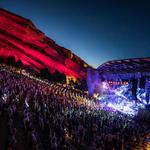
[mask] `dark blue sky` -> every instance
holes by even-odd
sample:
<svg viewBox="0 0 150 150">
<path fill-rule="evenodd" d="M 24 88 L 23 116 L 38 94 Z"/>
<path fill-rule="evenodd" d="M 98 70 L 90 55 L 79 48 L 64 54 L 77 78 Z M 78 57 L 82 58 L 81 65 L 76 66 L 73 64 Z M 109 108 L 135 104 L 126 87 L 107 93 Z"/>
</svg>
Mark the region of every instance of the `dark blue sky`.
<svg viewBox="0 0 150 150">
<path fill-rule="evenodd" d="M 60 45 L 65 47 L 71 50 L 76 54 L 82 58 L 88 63 L 96 67 L 105 62 L 110 60 L 126 58 L 145 57 L 150 56 L 150 0 L 117 0 L 119 1 L 111 0 L 0 0 L 0 7 L 16 13 L 20 15 L 33 21 L 34 24 L 48 36 L 54 40 Z"/>
</svg>

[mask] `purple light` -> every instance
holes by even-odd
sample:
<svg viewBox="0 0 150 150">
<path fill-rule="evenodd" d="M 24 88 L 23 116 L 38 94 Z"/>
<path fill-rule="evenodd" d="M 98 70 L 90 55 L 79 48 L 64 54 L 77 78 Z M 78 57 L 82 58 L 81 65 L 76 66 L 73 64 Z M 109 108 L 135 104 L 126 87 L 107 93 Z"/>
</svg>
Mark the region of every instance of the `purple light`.
<svg viewBox="0 0 150 150">
<path fill-rule="evenodd" d="M 119 111 L 126 114 L 133 115 L 137 114 L 139 107 L 144 107 L 145 103 L 146 102 L 142 99 L 141 99 L 142 103 L 140 101 L 139 103 L 135 102 L 136 101 L 132 99 L 132 96 L 131 89 L 130 85 L 124 85 L 119 87 L 118 87 L 114 89 L 109 87 L 109 89 L 107 93 L 106 92 L 102 93 L 98 99 L 99 99 L 101 105 L 105 106 L 103 107 L 108 107 L 113 109 L 114 110 Z M 108 89 L 107 83 L 103 82 L 102 86 L 104 90 Z M 141 98 L 141 96 L 142 95 L 138 96 L 136 96 Z M 143 94 L 142 96 L 145 94 L 141 93 Z M 137 95 L 139 94 L 138 92 Z"/>
<path fill-rule="evenodd" d="M 105 90 L 109 88 L 109 86 L 107 82 L 102 82 L 102 88 L 105 89 Z"/>
</svg>

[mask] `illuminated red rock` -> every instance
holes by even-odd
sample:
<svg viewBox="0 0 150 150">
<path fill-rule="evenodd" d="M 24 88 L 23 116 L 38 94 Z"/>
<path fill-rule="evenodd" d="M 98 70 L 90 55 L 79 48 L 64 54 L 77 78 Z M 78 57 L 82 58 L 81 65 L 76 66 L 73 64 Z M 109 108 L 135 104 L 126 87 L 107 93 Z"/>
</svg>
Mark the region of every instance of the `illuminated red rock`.
<svg viewBox="0 0 150 150">
<path fill-rule="evenodd" d="M 45 36 L 45 34 L 38 29 L 36 27 L 31 21 L 22 17 L 2 9 L 0 9 L 0 57 L 2 57 L 6 59 L 10 56 L 14 56 L 16 61 L 21 60 L 23 64 L 31 67 L 37 71 L 40 71 L 40 69 L 45 68 L 49 68 L 50 72 L 53 73 L 57 69 L 60 73 L 64 72 L 67 76 L 72 76 L 78 78 L 84 78 L 86 75 L 86 69 L 89 65 L 86 63 L 80 58 L 74 54 L 69 50 L 58 45 L 51 39 Z"/>
</svg>

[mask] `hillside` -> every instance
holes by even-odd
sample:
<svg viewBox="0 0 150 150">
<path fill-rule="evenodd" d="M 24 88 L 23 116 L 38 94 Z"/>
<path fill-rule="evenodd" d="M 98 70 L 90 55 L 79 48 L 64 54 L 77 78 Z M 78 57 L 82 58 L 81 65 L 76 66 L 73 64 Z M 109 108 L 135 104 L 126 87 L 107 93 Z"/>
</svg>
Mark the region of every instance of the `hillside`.
<svg viewBox="0 0 150 150">
<path fill-rule="evenodd" d="M 0 57 L 2 57 L 6 59 L 10 56 L 14 56 L 16 61 L 21 60 L 21 61 L 24 65 L 29 66 L 36 70 L 37 71 L 39 71 L 44 68 L 48 68 L 51 73 L 55 73 L 55 70 L 59 71 L 60 73 L 64 73 L 68 76 L 72 76 L 76 78 L 84 78 L 86 75 L 86 69 L 89 65 L 86 63 L 84 61 L 69 50 L 56 44 L 53 40 L 48 37 L 42 32 L 29 20 L 17 15 L 2 9 L 0 9 Z"/>
</svg>

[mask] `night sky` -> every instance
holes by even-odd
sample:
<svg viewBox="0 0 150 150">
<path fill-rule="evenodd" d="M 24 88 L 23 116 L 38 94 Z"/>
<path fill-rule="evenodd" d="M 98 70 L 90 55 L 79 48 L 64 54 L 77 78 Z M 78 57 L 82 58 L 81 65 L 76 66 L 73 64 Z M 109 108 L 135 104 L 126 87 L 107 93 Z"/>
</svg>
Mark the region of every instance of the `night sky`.
<svg viewBox="0 0 150 150">
<path fill-rule="evenodd" d="M 111 0 L 46 0 L 0 0 L 0 7 L 7 10 L 11 11 L 31 20 L 36 26 L 48 36 L 54 40 L 60 45 L 65 47 L 71 50 L 83 59 L 88 63 L 96 67 L 105 62 L 111 60 L 128 58 L 145 57 L 150 56 L 150 0 L 117 0 L 119 1 Z"/>
</svg>

